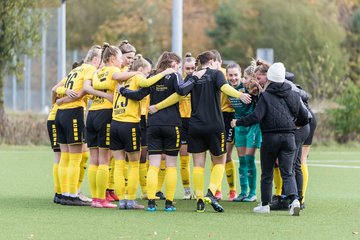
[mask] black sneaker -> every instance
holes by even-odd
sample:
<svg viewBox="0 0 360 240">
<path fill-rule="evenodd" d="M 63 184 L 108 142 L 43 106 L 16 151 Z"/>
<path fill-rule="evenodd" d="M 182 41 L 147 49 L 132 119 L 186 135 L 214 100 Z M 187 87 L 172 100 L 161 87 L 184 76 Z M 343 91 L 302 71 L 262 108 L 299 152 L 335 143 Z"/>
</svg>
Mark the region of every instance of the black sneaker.
<svg viewBox="0 0 360 240">
<path fill-rule="evenodd" d="M 161 200 L 166 200 L 166 198 L 163 192 L 159 191 L 157 192 L 156 193 L 156 197 L 157 197 Z"/>
<path fill-rule="evenodd" d="M 201 199 L 200 198 L 197 202 L 197 207 L 196 212 L 197 212 L 201 213 L 205 211 L 205 204 L 203 200 Z"/>
<path fill-rule="evenodd" d="M 156 207 L 155 200 L 153 199 L 149 199 L 148 202 L 148 206 L 146 210 L 149 211 L 153 212 L 156 211 Z"/>
<path fill-rule="evenodd" d="M 210 190 L 208 190 L 208 194 L 204 197 L 204 202 L 207 204 L 211 204 L 211 205 L 215 211 L 220 212 L 224 212 L 224 208 L 218 203 L 213 195 Z"/>
<path fill-rule="evenodd" d="M 176 207 L 174 206 L 172 201 L 168 200 L 165 201 L 165 206 L 164 211 L 169 212 L 171 212 L 176 211 Z"/>
</svg>

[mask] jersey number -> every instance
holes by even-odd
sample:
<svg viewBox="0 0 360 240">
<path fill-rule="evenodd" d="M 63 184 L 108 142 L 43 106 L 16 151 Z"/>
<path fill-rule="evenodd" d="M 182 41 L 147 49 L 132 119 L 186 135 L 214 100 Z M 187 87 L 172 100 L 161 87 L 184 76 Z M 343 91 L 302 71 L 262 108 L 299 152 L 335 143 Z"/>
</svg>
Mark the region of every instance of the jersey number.
<svg viewBox="0 0 360 240">
<path fill-rule="evenodd" d="M 128 99 L 129 98 L 125 97 L 125 101 L 120 102 L 120 106 L 122 107 L 126 107 L 128 104 Z M 117 105 L 116 107 L 119 108 L 118 102 L 119 98 L 121 95 L 122 94 L 118 94 L 116 101 Z M 127 85 L 123 87 L 125 87 L 126 88 L 130 86 L 128 85 Z"/>
<path fill-rule="evenodd" d="M 65 83 L 65 88 L 72 89 L 74 84 L 74 78 L 76 78 L 77 74 L 76 72 L 72 74 L 69 74 Z"/>
</svg>

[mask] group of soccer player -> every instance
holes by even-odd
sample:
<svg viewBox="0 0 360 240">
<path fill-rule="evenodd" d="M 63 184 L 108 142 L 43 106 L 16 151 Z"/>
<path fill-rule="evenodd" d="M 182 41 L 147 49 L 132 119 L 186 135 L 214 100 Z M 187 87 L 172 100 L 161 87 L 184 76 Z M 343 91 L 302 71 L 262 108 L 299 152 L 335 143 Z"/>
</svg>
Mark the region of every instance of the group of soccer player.
<svg viewBox="0 0 360 240">
<path fill-rule="evenodd" d="M 205 212 L 205 203 L 211 205 L 216 212 L 223 212 L 224 208 L 218 203 L 222 198 L 221 188 L 223 176 L 225 171 L 230 191 L 228 200 L 236 202 L 256 202 L 256 176 L 255 151 L 261 146 L 262 136 L 260 127 L 258 123 L 247 126 L 231 126 L 232 119 L 240 119 L 254 112 L 260 93 L 265 86 L 266 72 L 270 66 L 262 61 L 253 61 L 245 69 L 243 78 L 240 66 L 235 63 L 229 64 L 224 70 L 220 53 L 216 50 L 206 51 L 194 58 L 188 52 L 183 59 L 173 52 L 163 52 L 154 67 L 151 60 L 136 53 L 136 49 L 127 41 L 122 41 L 117 47 L 106 43 L 102 46 L 96 45 L 90 48 L 83 62 L 75 63 L 69 74 L 52 89 L 53 97 L 53 105 L 48 120 L 48 131 L 55 156 L 53 167 L 54 193 L 54 202 L 62 205 L 89 206 L 96 208 L 142 209 L 157 211 L 156 200 L 165 200 L 165 211 L 176 211 L 174 197 L 178 178 L 177 173 L 177 157 L 180 156 L 180 171 L 184 192 L 184 200 L 196 198 L 196 212 Z M 301 156 L 301 146 L 308 135 L 308 131 L 299 137 L 299 150 L 293 172 L 301 175 L 301 183 L 298 197 L 303 204 L 307 182 L 306 153 Z M 279 204 L 286 205 L 286 192 L 282 192 L 280 172 L 275 168 L 275 184 L 276 194 L 271 205 L 273 210 L 280 209 Z M 210 180 L 206 193 L 204 194 L 204 171 L 207 151 L 209 151 L 212 162 Z M 232 156 L 234 144 L 237 150 L 239 161 L 239 173 L 241 192 L 237 194 L 236 187 L 237 171 Z M 80 190 L 86 169 L 91 193 L 91 200 L 83 195 Z M 136 194 L 140 183 L 143 198 L 148 200 L 147 208 L 136 202 Z M 193 162 L 192 179 L 194 195 L 190 187 L 190 153 L 192 153 Z M 165 196 L 161 190 L 165 181 Z M 311 143 L 313 131 L 307 143 Z M 86 163 L 90 152 L 90 164 Z"/>
</svg>

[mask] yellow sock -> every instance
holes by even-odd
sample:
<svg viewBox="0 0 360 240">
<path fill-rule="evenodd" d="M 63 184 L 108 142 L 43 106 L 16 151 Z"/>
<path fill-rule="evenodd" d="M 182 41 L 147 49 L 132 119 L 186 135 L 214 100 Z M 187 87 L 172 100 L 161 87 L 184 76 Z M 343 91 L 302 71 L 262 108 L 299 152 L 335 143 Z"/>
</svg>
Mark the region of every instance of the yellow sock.
<svg viewBox="0 0 360 240">
<path fill-rule="evenodd" d="M 209 188 L 211 192 L 215 195 L 215 193 L 218 188 L 222 182 L 223 177 L 225 169 L 225 168 L 224 164 L 215 164 L 211 173 L 210 178 Z"/>
<path fill-rule="evenodd" d="M 182 182 L 184 188 L 189 188 L 190 186 L 190 156 L 180 156 L 180 171 Z"/>
<path fill-rule="evenodd" d="M 139 165 L 140 165 L 139 161 L 129 161 L 129 171 L 128 178 L 129 176 L 128 183 L 128 200 L 134 200 L 136 199 L 136 195 L 137 189 L 139 182 Z"/>
<path fill-rule="evenodd" d="M 97 193 L 96 182 L 96 178 L 98 166 L 90 164 L 89 166 L 88 175 L 88 180 L 91 194 L 92 198 L 98 198 Z"/>
<path fill-rule="evenodd" d="M 279 167 L 275 167 L 274 170 L 274 179 L 275 191 L 275 195 L 280 196 L 282 193 L 282 180 Z"/>
<path fill-rule="evenodd" d="M 227 181 L 229 186 L 229 190 L 232 191 L 236 191 L 236 172 L 235 163 L 232 159 L 231 161 L 226 163 L 225 165 L 225 169 L 227 178 Z"/>
<path fill-rule="evenodd" d="M 147 188 L 148 198 L 151 199 L 155 199 L 156 190 L 158 185 L 158 180 L 159 168 L 155 166 L 151 166 L 150 164 L 147 176 Z"/>
<path fill-rule="evenodd" d="M 158 184 L 156 189 L 157 193 L 158 191 L 162 191 L 162 187 L 165 179 L 166 169 L 166 164 L 165 160 L 161 160 L 160 169 L 158 175 Z"/>
<path fill-rule="evenodd" d="M 121 200 L 125 199 L 125 183 L 124 172 L 126 161 L 124 160 L 115 160 L 114 175 L 115 191 L 119 198 Z"/>
<path fill-rule="evenodd" d="M 144 163 L 140 163 L 139 170 L 139 179 L 142 192 L 143 195 L 147 194 L 146 185 L 146 181 L 148 166 L 147 168 L 148 161 Z"/>
<path fill-rule="evenodd" d="M 193 170 L 193 182 L 195 194 L 197 199 L 203 199 L 204 195 L 204 168 L 200 167 L 194 167 Z"/>
<path fill-rule="evenodd" d="M 78 187 L 80 172 L 80 165 L 82 158 L 82 153 L 70 153 L 69 156 L 69 160 L 68 174 L 69 182 L 69 192 L 70 196 L 76 196 L 78 192 Z"/>
<path fill-rule="evenodd" d="M 302 191 L 303 195 L 302 198 L 302 202 L 303 204 L 305 200 L 305 196 L 307 188 L 309 175 L 308 168 L 307 164 L 301 164 L 301 168 L 303 176 L 303 187 Z M 299 197 L 301 197 L 300 195 Z"/>
<path fill-rule="evenodd" d="M 129 163 L 130 162 L 126 161 L 124 167 L 124 173 L 125 189 L 125 193 L 127 193 L 128 179 L 128 177 Z"/>
<path fill-rule="evenodd" d="M 61 152 L 61 155 L 58 169 L 58 173 L 61 191 L 63 193 L 69 194 L 69 180 L 68 176 L 69 160 L 69 152 Z"/>
<path fill-rule="evenodd" d="M 54 192 L 58 194 L 61 194 L 61 190 L 60 186 L 59 175 L 58 173 L 59 165 L 58 163 L 54 163 L 53 166 L 53 180 L 54 188 Z"/>
<path fill-rule="evenodd" d="M 109 177 L 107 189 L 115 190 L 114 189 L 114 171 L 115 161 L 113 157 L 110 158 L 109 167 Z"/>
<path fill-rule="evenodd" d="M 174 200 L 175 190 L 176 192 L 177 178 L 177 171 L 176 167 L 167 167 L 166 170 L 165 180 L 166 190 L 166 199 L 172 201 Z"/>
<path fill-rule="evenodd" d="M 86 171 L 88 158 L 89 158 L 89 153 L 87 152 L 82 152 L 82 159 L 80 165 L 80 172 L 78 185 L 78 189 L 80 189 L 83 182 L 84 176 Z"/>
<path fill-rule="evenodd" d="M 99 165 L 97 170 L 96 181 L 97 197 L 100 199 L 105 199 L 105 195 L 106 189 L 108 185 L 109 173 L 109 166 L 107 165 Z"/>
</svg>

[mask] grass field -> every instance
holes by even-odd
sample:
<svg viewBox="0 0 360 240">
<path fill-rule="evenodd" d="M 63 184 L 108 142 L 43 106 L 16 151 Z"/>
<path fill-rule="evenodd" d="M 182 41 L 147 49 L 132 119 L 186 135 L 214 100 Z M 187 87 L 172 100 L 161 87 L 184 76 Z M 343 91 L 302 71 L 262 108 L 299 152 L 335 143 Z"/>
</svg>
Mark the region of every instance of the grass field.
<svg viewBox="0 0 360 240">
<path fill-rule="evenodd" d="M 222 201 L 225 213 L 215 213 L 211 207 L 207 207 L 206 213 L 195 213 L 195 201 L 176 200 L 177 212 L 169 213 L 162 211 L 164 202 L 157 203 L 159 211 L 152 213 L 144 211 L 121 211 L 117 209 L 95 209 L 88 207 L 71 207 L 52 204 L 52 163 L 53 153 L 46 147 L 18 147 L 0 146 L 0 239 L 104 239 L 108 240 L 127 239 L 282 239 L 360 239 L 360 150 L 355 148 L 338 148 L 320 147 L 312 149 L 309 168 L 310 176 L 309 189 L 307 194 L 306 209 L 302 211 L 300 217 L 291 217 L 285 212 L 272 212 L 267 215 L 258 215 L 251 212 L 256 203 L 235 203 Z M 183 193 L 180 180 L 175 198 L 181 198 Z M 89 195 L 86 175 L 83 191 Z M 225 178 L 223 184 L 223 193 L 228 191 Z"/>
</svg>

